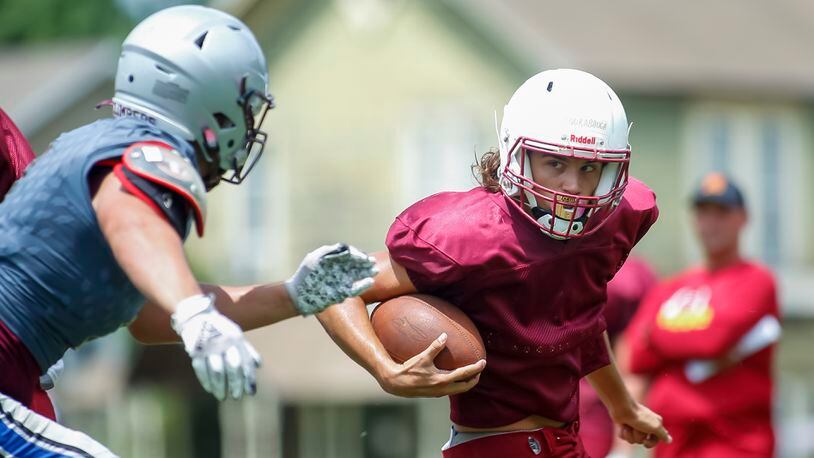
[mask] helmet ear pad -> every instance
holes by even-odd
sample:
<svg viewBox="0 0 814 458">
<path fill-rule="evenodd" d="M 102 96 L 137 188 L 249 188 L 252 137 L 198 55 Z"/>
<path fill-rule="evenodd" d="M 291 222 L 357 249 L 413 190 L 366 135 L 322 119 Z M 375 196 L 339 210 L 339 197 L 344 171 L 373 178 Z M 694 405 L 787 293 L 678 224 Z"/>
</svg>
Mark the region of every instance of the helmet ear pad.
<svg viewBox="0 0 814 458">
<path fill-rule="evenodd" d="M 198 169 L 207 191 L 209 191 L 222 181 L 221 178 L 225 171 L 220 168 L 219 161 L 219 151 L 206 150 L 204 145 L 198 144 L 196 141 L 191 143 L 196 152 L 197 162 Z M 208 154 L 211 160 L 204 159 Z"/>
</svg>

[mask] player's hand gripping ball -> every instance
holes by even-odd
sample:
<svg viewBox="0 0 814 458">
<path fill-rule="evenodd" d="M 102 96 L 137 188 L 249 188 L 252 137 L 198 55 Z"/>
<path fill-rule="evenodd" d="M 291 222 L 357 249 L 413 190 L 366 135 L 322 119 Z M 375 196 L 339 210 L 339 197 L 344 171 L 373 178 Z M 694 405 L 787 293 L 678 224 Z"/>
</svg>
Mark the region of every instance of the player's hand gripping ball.
<svg viewBox="0 0 814 458">
<path fill-rule="evenodd" d="M 393 360 L 399 363 L 403 363 L 426 349 L 443 333 L 447 334 L 446 347 L 435 357 L 434 364 L 438 369 L 451 370 L 475 363 L 485 358 L 486 354 L 482 338 L 474 324 L 459 308 L 439 298 L 429 295 L 416 294 L 397 297 L 382 303 L 374 311 L 371 317 L 374 330 Z"/>
<path fill-rule="evenodd" d="M 350 297 L 358 296 L 374 284 L 373 277 L 379 272 L 375 266 L 375 259 L 352 246 L 342 244 L 321 246 L 306 256 L 293 276 L 284 283 L 292 301 L 300 314 L 305 315 L 319 313 L 329 306 L 341 302 Z"/>
<path fill-rule="evenodd" d="M 254 348 L 247 340 L 239 326 L 214 308 L 214 297 L 210 295 L 196 295 L 179 302 L 171 321 L 172 327 L 182 339 L 185 349 L 191 358 L 194 370 L 203 388 L 214 395 L 219 400 L 225 400 L 227 395 L 233 399 L 241 399 L 245 394 L 254 395 L 256 391 L 256 370 L 261 364 L 260 356 Z"/>
</svg>

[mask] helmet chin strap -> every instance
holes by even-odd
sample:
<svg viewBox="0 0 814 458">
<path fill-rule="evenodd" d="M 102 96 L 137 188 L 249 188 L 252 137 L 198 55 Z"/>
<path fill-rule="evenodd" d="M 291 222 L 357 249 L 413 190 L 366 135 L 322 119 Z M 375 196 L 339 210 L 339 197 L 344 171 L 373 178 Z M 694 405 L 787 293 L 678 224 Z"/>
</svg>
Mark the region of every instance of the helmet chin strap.
<svg viewBox="0 0 814 458">
<path fill-rule="evenodd" d="M 535 205 L 531 207 L 532 216 L 544 227 L 549 228 L 559 233 L 564 233 L 576 235 L 581 233 L 584 228 L 584 222 L 580 220 L 569 221 L 555 216 L 549 211 Z M 547 235 L 558 240 L 565 240 L 568 238 L 542 229 L 540 230 Z"/>
</svg>

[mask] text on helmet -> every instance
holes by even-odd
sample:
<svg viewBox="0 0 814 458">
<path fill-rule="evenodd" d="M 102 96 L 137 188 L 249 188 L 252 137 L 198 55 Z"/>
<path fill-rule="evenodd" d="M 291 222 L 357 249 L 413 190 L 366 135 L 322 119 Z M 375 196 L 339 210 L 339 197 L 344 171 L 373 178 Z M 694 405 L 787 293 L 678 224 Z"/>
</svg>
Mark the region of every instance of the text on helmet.
<svg viewBox="0 0 814 458">
<path fill-rule="evenodd" d="M 592 136 L 591 137 L 585 136 L 577 136 L 571 133 L 570 140 L 571 143 L 577 143 L 587 145 L 596 145 L 596 137 Z"/>
<path fill-rule="evenodd" d="M 121 117 L 131 117 L 146 121 L 154 125 L 156 124 L 156 119 L 152 116 L 131 108 L 115 102 L 113 104 L 113 112 L 114 116 Z"/>
<path fill-rule="evenodd" d="M 584 128 L 591 128 L 603 130 L 607 130 L 607 122 L 594 119 L 584 118 L 571 118 L 570 123 L 572 126 Z"/>
</svg>

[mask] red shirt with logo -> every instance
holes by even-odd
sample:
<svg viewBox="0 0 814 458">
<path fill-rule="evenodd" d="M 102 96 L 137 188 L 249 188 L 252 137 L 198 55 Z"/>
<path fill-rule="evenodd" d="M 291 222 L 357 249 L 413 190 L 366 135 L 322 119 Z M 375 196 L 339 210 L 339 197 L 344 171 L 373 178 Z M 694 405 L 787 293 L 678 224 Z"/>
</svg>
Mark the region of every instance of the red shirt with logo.
<svg viewBox="0 0 814 458">
<path fill-rule="evenodd" d="M 562 421 L 575 421 L 578 417 L 578 384 L 581 377 L 608 364 L 609 359 L 602 334 L 606 327 L 602 311 L 606 296 L 606 286 L 635 244 L 656 220 L 658 213 L 653 192 L 639 181 L 631 179 L 622 201 L 599 231 L 585 238 L 560 241 L 548 237 L 507 201 L 508 197 L 479 188 L 466 192 L 437 194 L 419 201 L 396 218 L 387 235 L 387 246 L 393 259 L 403 266 L 419 291 L 441 297 L 458 306 L 473 320 L 483 337 L 487 353 L 487 366 L 476 386 L 468 392 L 450 397 L 452 422 L 466 426 L 485 428 L 506 425 L 534 414 Z"/>
<path fill-rule="evenodd" d="M 774 278 L 767 269 L 755 263 L 742 261 L 715 271 L 699 268 L 690 269 L 658 286 L 648 295 L 625 334 L 630 346 L 632 371 L 653 376 L 646 404 L 664 417 L 665 425 L 673 434 L 675 444 L 659 446 L 658 456 L 678 456 L 689 453 L 695 456 L 708 456 L 697 447 L 707 442 L 715 446 L 723 441 L 735 447 L 735 451 L 721 455 L 720 447 L 715 449 L 718 456 L 771 456 L 775 444 L 771 426 L 773 344 L 766 348 L 721 371 L 704 381 L 693 383 L 684 374 L 689 360 L 724 358 L 755 325 L 766 316 L 780 317 Z"/>
</svg>

